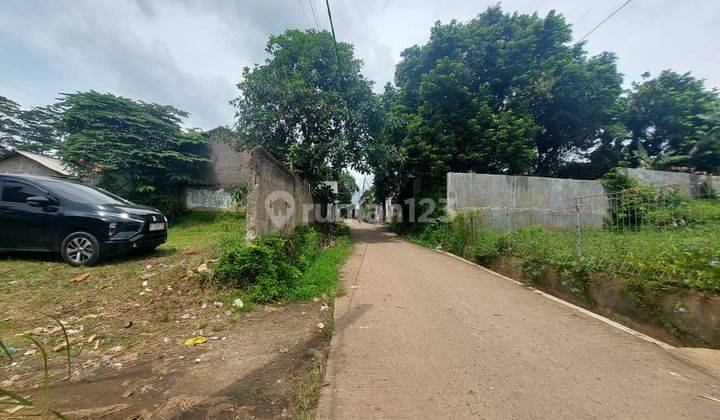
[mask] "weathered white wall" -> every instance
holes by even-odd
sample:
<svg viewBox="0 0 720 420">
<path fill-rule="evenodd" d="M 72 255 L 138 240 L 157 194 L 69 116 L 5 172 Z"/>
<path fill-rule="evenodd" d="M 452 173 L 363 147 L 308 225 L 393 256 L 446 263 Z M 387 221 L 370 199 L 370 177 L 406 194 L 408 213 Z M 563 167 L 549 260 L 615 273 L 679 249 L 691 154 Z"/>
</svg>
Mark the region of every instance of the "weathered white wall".
<svg viewBox="0 0 720 420">
<path fill-rule="evenodd" d="M 232 192 L 223 188 L 201 187 L 191 187 L 186 189 L 186 205 L 188 209 L 201 210 L 228 211 L 236 211 L 238 207 L 232 196 Z"/>
<path fill-rule="evenodd" d="M 310 184 L 288 169 L 263 148 L 257 145 L 250 153 L 249 166 L 250 170 L 246 225 L 248 242 L 257 237 L 272 235 L 289 236 L 299 225 L 313 224 L 316 218 L 314 205 L 315 201 L 311 193 Z M 277 216 L 274 221 L 271 215 Z"/>
</svg>

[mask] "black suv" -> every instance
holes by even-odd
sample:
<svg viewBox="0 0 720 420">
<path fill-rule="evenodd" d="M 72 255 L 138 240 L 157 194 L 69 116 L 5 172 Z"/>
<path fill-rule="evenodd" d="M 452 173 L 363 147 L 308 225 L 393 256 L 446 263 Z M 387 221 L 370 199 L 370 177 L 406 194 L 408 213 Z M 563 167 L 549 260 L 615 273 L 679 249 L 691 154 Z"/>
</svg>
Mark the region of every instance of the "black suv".
<svg viewBox="0 0 720 420">
<path fill-rule="evenodd" d="M 28 175 L 0 174 L 0 251 L 41 251 L 60 252 L 64 260 L 74 266 L 96 264 L 102 257 L 137 250 L 152 250 L 167 241 L 167 219 L 155 208 L 135 204 L 101 189 L 66 179 Z"/>
</svg>

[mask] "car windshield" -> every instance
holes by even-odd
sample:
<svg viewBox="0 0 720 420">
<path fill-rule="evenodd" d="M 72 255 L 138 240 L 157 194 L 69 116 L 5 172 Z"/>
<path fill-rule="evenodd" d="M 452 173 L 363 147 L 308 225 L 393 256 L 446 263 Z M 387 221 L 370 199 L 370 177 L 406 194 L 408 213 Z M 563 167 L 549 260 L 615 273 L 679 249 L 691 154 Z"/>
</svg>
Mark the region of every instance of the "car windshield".
<svg viewBox="0 0 720 420">
<path fill-rule="evenodd" d="M 38 182 L 62 197 L 72 201 L 94 205 L 120 204 L 125 205 L 132 203 L 100 188 L 77 183 L 58 180 L 43 180 Z"/>
</svg>

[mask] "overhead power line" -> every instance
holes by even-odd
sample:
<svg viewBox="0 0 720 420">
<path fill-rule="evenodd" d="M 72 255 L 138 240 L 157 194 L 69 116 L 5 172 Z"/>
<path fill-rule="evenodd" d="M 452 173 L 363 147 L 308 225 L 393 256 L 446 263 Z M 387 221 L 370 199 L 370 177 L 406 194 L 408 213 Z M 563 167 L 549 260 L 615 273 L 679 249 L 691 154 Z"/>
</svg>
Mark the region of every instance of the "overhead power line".
<svg viewBox="0 0 720 420">
<path fill-rule="evenodd" d="M 310 22 L 307 16 L 304 8 L 302 4 L 301 0 L 298 0 L 298 3 L 303 15 L 306 22 L 309 28 L 311 26 Z"/>
<path fill-rule="evenodd" d="M 610 19 L 628 4 L 633 0 L 628 0 L 616 9 L 607 17 L 597 25 L 575 43 L 576 44 L 580 43 L 581 42 L 585 39 L 597 29 Z"/>
<path fill-rule="evenodd" d="M 346 106 L 348 117 L 349 132 L 353 127 L 352 116 L 350 107 L 350 103 L 348 98 L 344 75 L 338 46 L 333 23 L 332 16 L 329 4 L 329 0 L 325 0 L 329 21 L 335 50 L 338 67 L 340 89 Z"/>
<path fill-rule="evenodd" d="M 311 10 L 315 24 L 317 30 L 320 31 L 320 27 L 319 22 L 317 15 L 317 11 L 315 5 L 314 0 L 308 0 L 308 1 L 310 4 Z"/>
</svg>

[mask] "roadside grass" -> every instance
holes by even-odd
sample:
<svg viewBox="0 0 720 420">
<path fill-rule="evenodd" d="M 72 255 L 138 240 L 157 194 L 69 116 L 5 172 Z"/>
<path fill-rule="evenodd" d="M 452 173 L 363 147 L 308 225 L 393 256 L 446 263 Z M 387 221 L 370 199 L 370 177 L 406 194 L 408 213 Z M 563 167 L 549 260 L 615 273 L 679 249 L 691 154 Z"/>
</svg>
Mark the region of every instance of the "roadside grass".
<svg viewBox="0 0 720 420">
<path fill-rule="evenodd" d="M 334 296 L 339 278 L 339 266 L 348 254 L 351 247 L 348 228 L 334 223 L 328 223 L 310 227 L 299 227 L 287 238 L 276 236 L 261 237 L 248 244 L 237 242 L 228 242 L 213 267 L 215 272 L 210 281 L 219 287 L 240 291 L 253 303 L 259 304 L 288 301 L 304 301 L 317 296 Z"/>
<path fill-rule="evenodd" d="M 598 272 L 621 276 L 631 276 L 656 292 L 672 289 L 683 290 L 692 290 L 715 294 L 720 291 L 720 200 L 690 200 L 689 207 L 692 212 L 693 224 L 683 227 L 641 227 L 630 229 L 582 229 L 580 237 L 580 259 L 576 255 L 576 231 L 552 231 L 537 227 L 527 227 L 511 233 L 495 232 L 481 225 L 470 223 L 468 219 L 474 215 L 459 215 L 447 223 L 436 223 L 415 227 L 404 231 L 396 225 L 395 230 L 404 235 L 412 242 L 429 247 L 439 247 L 472 261 L 485 265 L 497 255 L 509 255 L 522 259 L 529 274 L 542 272 L 546 268 L 552 268 L 567 272 Z"/>
<path fill-rule="evenodd" d="M 334 245 L 328 248 L 321 250 L 315 260 L 294 285 L 288 297 L 292 300 L 299 301 L 307 300 L 320 295 L 324 294 L 332 298 L 339 290 L 340 285 L 339 282 L 340 274 L 339 267 L 346 259 L 352 247 L 352 242 L 348 237 L 342 237 Z"/>
<path fill-rule="evenodd" d="M 296 378 L 294 386 L 291 392 L 296 406 L 296 414 L 298 418 L 305 419 L 314 418 L 314 412 L 320 399 L 320 392 L 326 372 L 326 364 L 325 359 L 313 361 L 310 367 L 303 376 Z"/>
<path fill-rule="evenodd" d="M 616 231 L 583 229 L 581 233 L 581 257 L 577 260 L 574 253 L 576 241 L 575 232 L 552 232 L 537 228 L 523 229 L 509 236 L 504 252 L 523 259 L 556 268 L 577 266 L 587 270 L 620 275 L 629 275 L 641 279 L 654 289 L 659 290 L 675 289 L 700 291 L 714 294 L 720 292 L 720 223 L 715 222 L 692 228 L 662 229 L 643 228 L 631 231 Z"/>
</svg>

